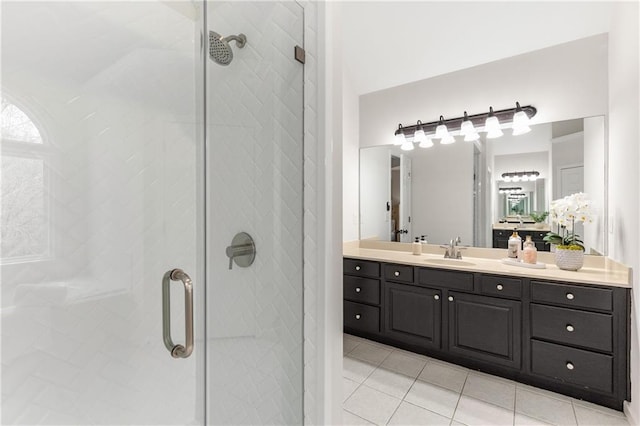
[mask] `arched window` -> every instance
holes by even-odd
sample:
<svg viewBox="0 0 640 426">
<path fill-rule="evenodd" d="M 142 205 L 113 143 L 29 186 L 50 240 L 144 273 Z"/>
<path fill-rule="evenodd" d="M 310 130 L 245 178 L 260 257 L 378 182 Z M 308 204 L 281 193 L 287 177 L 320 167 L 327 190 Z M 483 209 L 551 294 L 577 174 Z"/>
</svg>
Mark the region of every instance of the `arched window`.
<svg viewBox="0 0 640 426">
<path fill-rule="evenodd" d="M 48 257 L 50 253 L 49 206 L 48 173 L 46 160 L 47 154 L 47 145 L 40 130 L 24 111 L 6 99 L 2 99 L 0 120 L 1 144 L 0 185 L 1 189 L 0 232 L 0 258 L 3 263 L 12 263 L 40 260 Z"/>
</svg>

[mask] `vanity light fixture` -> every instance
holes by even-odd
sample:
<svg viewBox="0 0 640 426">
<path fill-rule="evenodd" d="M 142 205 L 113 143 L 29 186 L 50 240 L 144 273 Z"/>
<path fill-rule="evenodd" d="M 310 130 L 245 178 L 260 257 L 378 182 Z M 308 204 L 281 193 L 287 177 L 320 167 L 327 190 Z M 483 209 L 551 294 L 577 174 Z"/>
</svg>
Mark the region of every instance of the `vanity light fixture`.
<svg viewBox="0 0 640 426">
<path fill-rule="evenodd" d="M 535 181 L 539 177 L 540 173 L 537 171 L 525 171 L 521 172 L 507 172 L 502 174 L 503 181 L 508 182 L 531 181 Z"/>
<path fill-rule="evenodd" d="M 519 103 L 520 102 L 516 102 L 516 111 L 513 117 L 513 135 L 515 136 L 527 133 L 531 131 L 529 124 L 530 120 L 529 117 L 523 110 Z"/>
<path fill-rule="evenodd" d="M 522 191 L 522 187 L 500 187 L 499 189 L 499 193 L 502 194 L 510 194 Z"/>
<path fill-rule="evenodd" d="M 526 197 L 526 194 L 524 193 L 511 193 L 513 194 L 509 194 L 508 199 L 511 200 L 518 200 L 522 199 Z"/>
<path fill-rule="evenodd" d="M 500 137 L 504 134 L 501 129 L 500 123 L 494 112 L 492 107 L 490 107 L 490 111 L 487 118 L 485 122 L 485 130 L 487 133 L 487 138 L 491 139 Z"/>
<path fill-rule="evenodd" d="M 438 121 L 426 123 L 418 120 L 417 124 L 405 127 L 400 124 L 395 132 L 394 145 L 402 145 L 405 138 L 413 138 L 413 142 L 418 142 L 422 148 L 433 146 L 432 138 L 440 139 L 440 143 L 445 145 L 455 142 L 454 134 L 464 136 L 464 141 L 473 141 L 479 139 L 479 132 L 486 132 L 487 139 L 504 135 L 500 127 L 513 128 L 513 135 L 523 134 L 530 130 L 528 121 L 537 114 L 537 109 L 530 105 L 522 106 L 516 101 L 516 107 L 495 111 L 492 106 L 488 112 L 472 115 L 468 115 L 465 111 L 464 116 L 445 120 L 442 114 Z M 422 138 L 422 131 L 424 133 L 426 140 Z"/>
<path fill-rule="evenodd" d="M 405 142 L 406 138 L 404 133 L 402 124 L 399 124 L 394 137 L 394 145 L 401 145 Z"/>
</svg>

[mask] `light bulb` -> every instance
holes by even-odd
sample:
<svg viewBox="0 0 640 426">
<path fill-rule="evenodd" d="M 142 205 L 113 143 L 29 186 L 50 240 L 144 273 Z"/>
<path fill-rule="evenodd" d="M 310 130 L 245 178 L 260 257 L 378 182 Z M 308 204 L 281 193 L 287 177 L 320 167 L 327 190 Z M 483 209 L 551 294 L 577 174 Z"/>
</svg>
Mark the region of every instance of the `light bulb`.
<svg viewBox="0 0 640 426">
<path fill-rule="evenodd" d="M 401 132 L 396 134 L 394 138 L 394 145 L 402 145 L 405 141 L 405 137 L 403 133 Z"/>
<path fill-rule="evenodd" d="M 422 143 L 423 141 L 427 139 L 426 135 L 424 131 L 420 126 L 415 132 L 414 135 L 414 142 Z"/>
<path fill-rule="evenodd" d="M 511 182 L 512 179 L 511 178 L 509 175 L 503 175 L 503 180 L 506 182 Z"/>
<path fill-rule="evenodd" d="M 525 174 L 523 176 L 522 174 L 522 178 L 521 176 L 522 181 L 528 181 L 529 179 L 529 175 Z"/>
<path fill-rule="evenodd" d="M 468 142 L 477 140 L 481 137 L 480 136 L 477 132 L 474 131 L 473 133 L 470 133 L 466 135 L 465 134 L 464 141 Z"/>
<path fill-rule="evenodd" d="M 447 127 L 444 123 L 444 119 L 441 115 L 440 118 L 439 124 L 436 128 L 435 137 L 441 139 L 446 137 L 449 133 Z"/>
<path fill-rule="evenodd" d="M 401 150 L 408 151 L 413 150 L 414 148 L 414 143 L 407 139 L 405 139 L 405 143 L 404 141 L 401 146 Z"/>
<path fill-rule="evenodd" d="M 468 115 L 466 111 L 464 112 L 464 116 L 460 129 L 460 134 L 466 136 L 470 134 L 475 134 L 476 132 L 475 128 L 472 122 L 468 117 Z M 466 137 L 465 140 L 467 140 Z"/>
<path fill-rule="evenodd" d="M 431 139 L 427 137 L 425 137 L 425 139 L 419 143 L 419 147 L 422 148 L 429 148 L 434 146 L 434 145 Z"/>
<path fill-rule="evenodd" d="M 448 133 L 441 139 L 440 144 L 444 145 L 451 144 L 455 142 L 455 137 Z"/>
<path fill-rule="evenodd" d="M 491 106 L 490 109 L 489 115 L 485 122 L 485 130 L 487 133 L 487 138 L 491 139 L 499 137 L 503 135 L 498 118 L 494 114 L 493 109 Z"/>
<path fill-rule="evenodd" d="M 520 178 L 521 177 L 516 175 L 512 177 L 512 181 L 515 182 L 517 182 L 521 180 Z"/>
<path fill-rule="evenodd" d="M 519 135 L 524 134 L 530 131 L 529 123 L 530 121 L 528 116 L 525 111 L 523 111 L 519 103 L 520 102 L 516 102 L 516 111 L 513 117 L 513 126 L 512 124 L 513 131 L 513 135 Z"/>
</svg>

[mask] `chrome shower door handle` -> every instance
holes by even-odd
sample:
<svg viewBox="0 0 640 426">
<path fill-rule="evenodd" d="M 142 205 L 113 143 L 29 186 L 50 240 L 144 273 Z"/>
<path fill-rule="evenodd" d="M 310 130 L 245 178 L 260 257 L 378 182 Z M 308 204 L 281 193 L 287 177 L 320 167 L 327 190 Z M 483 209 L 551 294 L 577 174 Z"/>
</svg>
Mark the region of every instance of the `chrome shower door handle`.
<svg viewBox="0 0 640 426">
<path fill-rule="evenodd" d="M 162 285 L 162 295 L 163 335 L 164 345 L 174 358 L 186 358 L 190 356 L 193 350 L 194 344 L 193 305 L 193 286 L 191 278 L 185 272 L 180 269 L 173 269 L 164 274 Z M 185 303 L 185 345 L 174 344 L 172 340 L 171 333 L 170 282 L 173 281 L 182 281 L 184 287 Z"/>
</svg>

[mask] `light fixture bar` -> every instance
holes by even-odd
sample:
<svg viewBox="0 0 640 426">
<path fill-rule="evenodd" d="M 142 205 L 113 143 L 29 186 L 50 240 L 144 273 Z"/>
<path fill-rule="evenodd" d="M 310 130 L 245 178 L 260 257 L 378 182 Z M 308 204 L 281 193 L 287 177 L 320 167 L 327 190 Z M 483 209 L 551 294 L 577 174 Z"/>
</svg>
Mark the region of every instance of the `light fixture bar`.
<svg viewBox="0 0 640 426">
<path fill-rule="evenodd" d="M 440 120 L 427 123 L 421 123 L 420 126 L 425 133 L 435 133 L 438 125 L 445 124 L 448 131 L 459 131 L 465 118 L 464 116 L 450 119 L 442 119 L 442 115 Z M 493 111 L 493 115 L 502 123 L 511 123 L 517 110 L 516 108 L 502 109 L 504 110 Z M 487 112 L 473 115 L 469 115 L 466 117 L 475 127 L 484 127 L 486 120 L 490 113 Z M 406 136 L 413 136 L 418 127 L 417 124 L 404 127 L 400 126 L 396 131 L 396 135 L 399 131 Z M 521 109 L 530 119 L 536 115 L 537 109 L 530 105 L 521 107 Z"/>
</svg>

